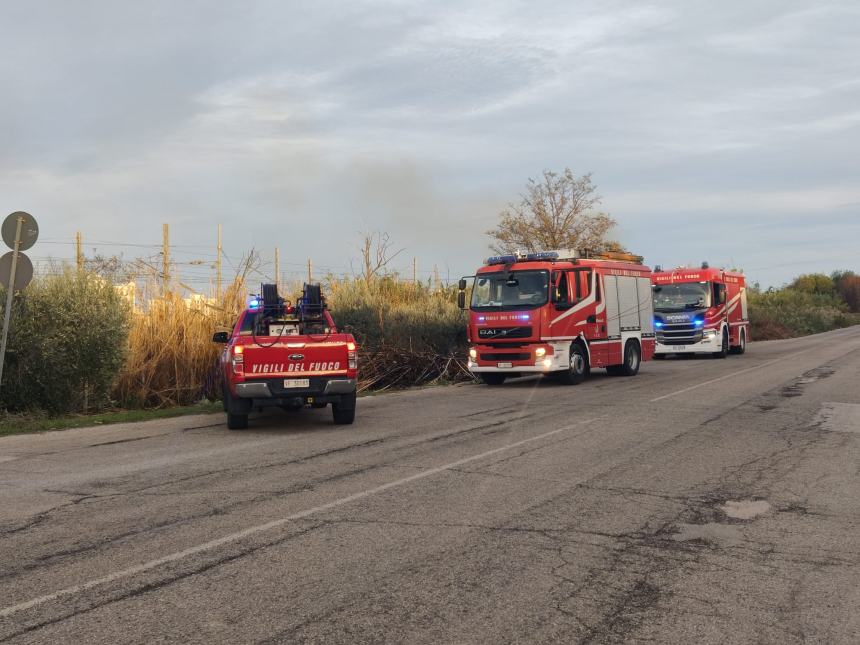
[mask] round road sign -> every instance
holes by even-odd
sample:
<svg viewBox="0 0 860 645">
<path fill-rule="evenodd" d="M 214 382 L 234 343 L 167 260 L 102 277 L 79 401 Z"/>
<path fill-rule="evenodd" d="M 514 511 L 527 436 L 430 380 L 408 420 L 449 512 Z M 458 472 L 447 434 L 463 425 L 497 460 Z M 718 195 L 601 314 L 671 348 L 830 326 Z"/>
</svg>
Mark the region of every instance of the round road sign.
<svg viewBox="0 0 860 645">
<path fill-rule="evenodd" d="M 2 238 L 8 247 L 14 249 L 17 226 L 19 218 L 23 220 L 21 230 L 21 234 L 19 250 L 23 251 L 32 247 L 37 240 L 39 231 L 37 223 L 34 217 L 28 213 L 22 211 L 18 211 L 9 215 L 4 221 L 2 225 Z"/>
<path fill-rule="evenodd" d="M 33 266 L 31 261 L 27 255 L 19 252 L 16 270 L 14 290 L 22 290 L 30 283 L 33 277 Z M 12 263 L 14 251 L 9 251 L 0 258 L 0 283 L 3 287 L 8 288 L 10 280 Z"/>
</svg>

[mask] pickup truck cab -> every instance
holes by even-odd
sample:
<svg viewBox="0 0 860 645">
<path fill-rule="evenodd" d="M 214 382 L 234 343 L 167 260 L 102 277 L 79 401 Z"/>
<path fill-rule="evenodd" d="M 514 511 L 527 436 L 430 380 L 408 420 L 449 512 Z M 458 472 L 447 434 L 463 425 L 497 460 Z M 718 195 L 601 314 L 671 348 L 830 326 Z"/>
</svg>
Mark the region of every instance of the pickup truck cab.
<svg viewBox="0 0 860 645">
<path fill-rule="evenodd" d="M 229 429 L 247 428 L 249 412 L 267 407 L 280 407 L 286 410 L 296 410 L 306 406 L 324 408 L 331 404 L 334 424 L 352 424 L 355 418 L 357 381 L 357 347 L 353 335 L 339 332 L 324 303 L 308 307 L 306 295 L 295 308 L 280 301 L 280 306 L 274 306 L 260 299 L 252 299 L 249 306 L 239 317 L 232 332 L 216 332 L 213 341 L 225 344 L 219 360 L 223 378 L 223 401 Z"/>
</svg>

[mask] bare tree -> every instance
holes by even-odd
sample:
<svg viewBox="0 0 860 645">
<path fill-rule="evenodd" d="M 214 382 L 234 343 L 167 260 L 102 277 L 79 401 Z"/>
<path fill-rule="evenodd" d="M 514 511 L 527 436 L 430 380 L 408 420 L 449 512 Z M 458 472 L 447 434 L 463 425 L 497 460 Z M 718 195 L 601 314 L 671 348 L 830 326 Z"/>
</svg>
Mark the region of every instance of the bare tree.
<svg viewBox="0 0 860 645">
<path fill-rule="evenodd" d="M 491 247 L 496 253 L 508 253 L 520 250 L 532 252 L 543 250 L 564 248 L 619 251 L 624 249 L 620 244 L 606 239 L 607 234 L 617 222 L 606 213 L 597 210 L 601 202 L 590 174 L 576 177 L 568 167 L 560 174 L 545 169 L 540 180 L 530 179 L 519 203 L 509 205 L 500 215 L 500 221 L 496 228 L 486 232 L 495 240 Z"/>
<path fill-rule="evenodd" d="M 115 284 L 130 281 L 135 277 L 135 273 L 128 263 L 124 261 L 121 255 L 107 256 L 102 255 L 95 251 L 92 256 L 84 259 L 83 268 L 86 272 L 95 274 Z"/>
<path fill-rule="evenodd" d="M 373 279 L 379 275 L 385 273 L 388 266 L 404 249 L 392 252 L 393 242 L 391 242 L 389 233 L 378 232 L 362 232 L 362 242 L 359 248 L 362 258 L 362 277 L 366 284 L 370 284 Z"/>
</svg>

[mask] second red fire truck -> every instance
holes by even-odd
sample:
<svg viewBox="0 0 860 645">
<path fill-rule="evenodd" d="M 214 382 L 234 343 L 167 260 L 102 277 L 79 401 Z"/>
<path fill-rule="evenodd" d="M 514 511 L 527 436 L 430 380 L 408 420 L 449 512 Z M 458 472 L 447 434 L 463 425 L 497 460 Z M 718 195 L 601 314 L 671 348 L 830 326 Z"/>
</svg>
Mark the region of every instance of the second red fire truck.
<svg viewBox="0 0 860 645">
<path fill-rule="evenodd" d="M 723 358 L 729 353 L 743 354 L 750 339 L 750 329 L 745 278 L 743 273 L 708 267 L 708 263 L 703 263 L 700 269 L 680 268 L 670 271 L 657 271 L 652 275 L 657 345 L 655 357 L 660 358 L 673 354 L 709 353 L 718 358 Z"/>
<path fill-rule="evenodd" d="M 652 358 L 655 346 L 651 289 L 651 270 L 642 264 L 642 259 L 628 254 L 594 254 L 571 251 L 548 251 L 490 257 L 473 277 L 468 329 L 469 349 L 468 368 L 488 385 L 501 384 L 509 377 L 531 374 L 552 374 L 565 383 L 576 384 L 584 379 L 591 368 L 605 368 L 612 374 L 633 376 L 638 372 L 641 362 Z M 460 306 L 464 309 L 469 279 L 460 280 Z"/>
</svg>

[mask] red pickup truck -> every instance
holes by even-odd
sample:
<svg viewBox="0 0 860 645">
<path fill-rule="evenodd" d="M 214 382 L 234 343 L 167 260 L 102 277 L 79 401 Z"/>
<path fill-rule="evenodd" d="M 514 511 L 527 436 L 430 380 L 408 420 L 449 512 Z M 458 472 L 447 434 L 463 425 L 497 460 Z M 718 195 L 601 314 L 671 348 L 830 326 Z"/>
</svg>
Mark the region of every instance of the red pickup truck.
<svg viewBox="0 0 860 645">
<path fill-rule="evenodd" d="M 352 335 L 339 332 L 325 304 L 319 285 L 305 284 L 302 296 L 294 306 L 280 298 L 274 285 L 262 285 L 261 296 L 252 298 L 247 309 L 240 315 L 232 332 L 215 332 L 212 341 L 225 344 L 220 361 L 223 378 L 223 401 L 229 429 L 247 428 L 249 412 L 267 407 L 280 407 L 287 410 L 297 410 L 307 405 L 321 409 L 331 404 L 335 424 L 352 424 L 355 416 L 357 383 L 357 345 Z"/>
</svg>

